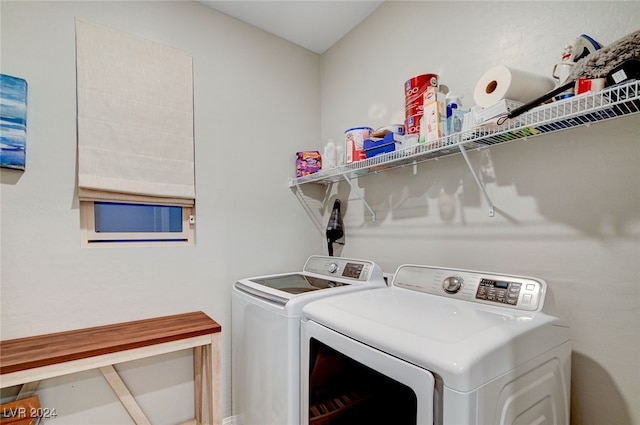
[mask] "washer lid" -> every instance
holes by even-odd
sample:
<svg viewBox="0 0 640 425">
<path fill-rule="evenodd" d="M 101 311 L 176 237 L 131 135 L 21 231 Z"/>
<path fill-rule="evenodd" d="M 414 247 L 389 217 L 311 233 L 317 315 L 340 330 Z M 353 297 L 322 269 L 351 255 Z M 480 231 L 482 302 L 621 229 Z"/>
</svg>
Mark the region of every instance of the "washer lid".
<svg viewBox="0 0 640 425">
<path fill-rule="evenodd" d="M 360 342 L 431 371 L 441 376 L 445 386 L 460 391 L 470 391 L 542 353 L 568 340 L 568 329 L 558 325 L 558 319 L 541 312 L 529 312 L 509 309 L 437 296 L 396 287 L 390 287 L 377 290 L 335 296 L 307 304 L 303 309 L 303 320 L 312 320 Z"/>
<path fill-rule="evenodd" d="M 339 281 L 320 278 L 313 276 L 296 273 L 294 274 L 289 274 L 263 277 L 259 277 L 248 279 L 252 282 L 288 293 L 293 294 L 298 294 L 316 290 L 331 288 L 341 286 L 349 285 L 348 282 Z"/>
</svg>

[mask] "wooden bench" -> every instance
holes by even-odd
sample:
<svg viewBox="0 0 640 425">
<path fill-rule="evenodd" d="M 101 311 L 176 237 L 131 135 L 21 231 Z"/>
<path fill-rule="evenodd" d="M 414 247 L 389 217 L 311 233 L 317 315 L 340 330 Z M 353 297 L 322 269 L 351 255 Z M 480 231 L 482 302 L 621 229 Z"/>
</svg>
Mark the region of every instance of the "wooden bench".
<svg viewBox="0 0 640 425">
<path fill-rule="evenodd" d="M 92 369 L 99 369 L 137 425 L 151 424 L 112 365 L 119 363 L 186 349 L 193 349 L 195 393 L 195 419 L 187 423 L 221 425 L 222 416 L 220 362 L 221 326 L 201 311 L 62 332 L 10 340 L 0 341 L 0 388 L 23 384 L 17 399 L 28 397 L 35 391 L 40 380 Z"/>
</svg>

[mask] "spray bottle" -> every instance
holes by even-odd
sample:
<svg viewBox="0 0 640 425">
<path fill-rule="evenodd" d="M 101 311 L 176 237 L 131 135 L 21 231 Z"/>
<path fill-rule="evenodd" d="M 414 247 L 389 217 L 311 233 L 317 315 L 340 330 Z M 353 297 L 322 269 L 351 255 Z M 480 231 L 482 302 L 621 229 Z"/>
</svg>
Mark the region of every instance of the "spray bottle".
<svg viewBox="0 0 640 425">
<path fill-rule="evenodd" d="M 458 113 L 462 105 L 461 100 L 463 96 L 451 92 L 446 95 L 446 135 L 450 135 L 454 133 L 462 131 L 462 119 L 461 114 Z"/>
<path fill-rule="evenodd" d="M 558 87 L 568 82 L 570 76 L 574 65 L 575 65 L 572 58 L 573 52 L 573 47 L 570 45 L 566 45 L 563 50 L 561 62 L 554 65 L 552 75 L 557 81 L 557 87 Z M 574 94 L 572 87 L 556 96 L 556 100 L 572 97 Z"/>
</svg>

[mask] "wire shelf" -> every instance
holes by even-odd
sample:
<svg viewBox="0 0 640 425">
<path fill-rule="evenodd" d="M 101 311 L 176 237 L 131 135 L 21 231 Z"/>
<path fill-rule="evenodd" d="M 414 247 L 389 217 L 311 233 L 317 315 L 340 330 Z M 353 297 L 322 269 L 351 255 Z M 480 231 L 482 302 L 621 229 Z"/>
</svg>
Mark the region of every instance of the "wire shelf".
<svg viewBox="0 0 640 425">
<path fill-rule="evenodd" d="M 543 105 L 512 119 L 507 119 L 504 124 L 477 128 L 441 138 L 433 142 L 406 147 L 367 159 L 343 165 L 298 178 L 289 178 L 289 187 L 310 183 L 327 184 L 362 176 L 403 166 L 436 159 L 460 153 L 464 150 L 474 150 L 486 148 L 494 145 L 559 131 L 578 126 L 582 126 L 640 112 L 640 81 L 631 81 L 593 93 L 583 94 Z"/>
</svg>

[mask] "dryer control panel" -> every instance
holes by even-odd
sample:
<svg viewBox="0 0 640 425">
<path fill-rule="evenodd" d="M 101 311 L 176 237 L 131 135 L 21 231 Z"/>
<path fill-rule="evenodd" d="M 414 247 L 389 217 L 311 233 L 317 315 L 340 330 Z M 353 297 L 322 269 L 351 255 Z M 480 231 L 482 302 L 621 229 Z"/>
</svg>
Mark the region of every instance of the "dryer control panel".
<svg viewBox="0 0 640 425">
<path fill-rule="evenodd" d="M 420 292 L 424 292 L 440 296 L 459 299 L 472 302 L 494 305 L 528 311 L 534 311 L 542 309 L 547 283 L 540 279 L 525 276 L 503 275 L 487 272 L 414 265 L 404 265 L 397 270 L 392 285 Z"/>
</svg>

